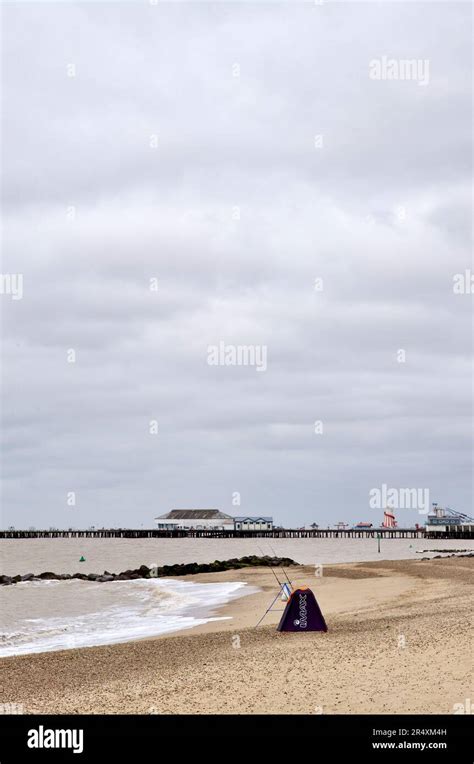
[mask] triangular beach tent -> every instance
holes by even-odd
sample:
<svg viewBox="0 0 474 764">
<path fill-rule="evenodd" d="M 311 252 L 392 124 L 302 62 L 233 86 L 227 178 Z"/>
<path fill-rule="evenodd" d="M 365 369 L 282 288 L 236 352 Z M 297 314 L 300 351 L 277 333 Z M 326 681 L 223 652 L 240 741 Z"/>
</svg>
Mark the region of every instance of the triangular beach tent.
<svg viewBox="0 0 474 764">
<path fill-rule="evenodd" d="M 279 631 L 303 632 L 306 631 L 327 631 L 327 626 L 313 592 L 308 587 L 300 587 L 293 591 L 288 601 L 277 629 Z"/>
</svg>

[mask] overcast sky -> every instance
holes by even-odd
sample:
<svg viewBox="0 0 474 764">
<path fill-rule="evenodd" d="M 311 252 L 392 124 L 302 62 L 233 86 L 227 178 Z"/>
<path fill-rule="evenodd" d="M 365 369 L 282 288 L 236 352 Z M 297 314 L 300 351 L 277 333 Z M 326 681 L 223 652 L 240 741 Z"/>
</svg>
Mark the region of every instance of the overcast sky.
<svg viewBox="0 0 474 764">
<path fill-rule="evenodd" d="M 21 4 L 3 6 L 3 274 L 23 275 L 23 299 L 2 293 L 3 382 L 3 527 L 151 526 L 154 517 L 172 508 L 215 507 L 231 514 L 265 514 L 286 525 L 364 520 L 379 524 L 383 512 L 369 508 L 369 491 L 380 486 L 429 488 L 431 499 L 470 513 L 472 502 L 472 294 L 455 294 L 452 277 L 471 267 L 471 9 L 468 3 L 217 3 Z M 384 57 L 429 63 L 429 80 L 370 79 L 370 61 Z M 208 364 L 209 345 L 265 347 L 268 368 Z M 417 510 L 395 512 L 402 526 L 421 521 Z"/>
</svg>

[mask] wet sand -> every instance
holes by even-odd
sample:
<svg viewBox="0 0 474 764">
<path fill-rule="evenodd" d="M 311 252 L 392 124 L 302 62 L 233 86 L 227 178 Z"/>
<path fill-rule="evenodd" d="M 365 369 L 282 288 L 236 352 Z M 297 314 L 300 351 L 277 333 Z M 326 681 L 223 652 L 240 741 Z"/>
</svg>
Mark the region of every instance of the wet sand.
<svg viewBox="0 0 474 764">
<path fill-rule="evenodd" d="M 298 566 L 289 570 L 293 583 L 309 585 L 315 593 L 329 627 L 328 633 L 282 634 L 274 629 L 281 613 L 270 613 L 258 629 L 253 628 L 275 594 L 275 581 L 270 571 L 262 568 L 186 577 L 198 581 L 245 581 L 261 589 L 258 593 L 231 601 L 214 614 L 225 618 L 185 632 L 122 644 L 5 658 L 0 661 L 1 686 L 0 703 L 22 704 L 25 713 L 326 713 L 453 713 L 454 707 L 473 697 L 471 637 L 472 589 L 474 558 L 451 558 L 426 561 L 385 561 L 324 566 L 321 577 L 315 576 L 315 568 Z"/>
</svg>

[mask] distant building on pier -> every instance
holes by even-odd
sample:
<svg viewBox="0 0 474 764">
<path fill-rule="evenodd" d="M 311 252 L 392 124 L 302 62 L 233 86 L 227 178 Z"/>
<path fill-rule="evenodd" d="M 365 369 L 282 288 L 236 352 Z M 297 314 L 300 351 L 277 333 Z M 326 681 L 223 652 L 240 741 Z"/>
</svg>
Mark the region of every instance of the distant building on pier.
<svg viewBox="0 0 474 764">
<path fill-rule="evenodd" d="M 216 509 L 174 509 L 169 512 L 155 518 L 157 530 L 205 530 L 209 529 L 220 530 L 256 531 L 273 529 L 273 518 L 268 516 L 245 516 L 233 517 Z"/>
<path fill-rule="evenodd" d="M 436 503 L 432 503 L 432 508 L 427 517 L 425 529 L 427 535 L 438 536 L 442 534 L 448 535 L 451 534 L 460 534 L 466 538 L 470 538 L 474 532 L 474 518 L 465 514 L 451 509 L 447 507 L 443 508 Z"/>
<path fill-rule="evenodd" d="M 232 530 L 234 526 L 234 518 L 224 513 L 217 509 L 174 509 L 169 512 L 154 519 L 158 530 L 172 530 L 176 529 L 189 530 L 205 530 L 209 529 L 218 530 Z"/>
<path fill-rule="evenodd" d="M 253 531 L 266 530 L 273 530 L 273 517 L 263 516 L 238 516 L 240 517 L 233 517 L 235 530 Z"/>
</svg>

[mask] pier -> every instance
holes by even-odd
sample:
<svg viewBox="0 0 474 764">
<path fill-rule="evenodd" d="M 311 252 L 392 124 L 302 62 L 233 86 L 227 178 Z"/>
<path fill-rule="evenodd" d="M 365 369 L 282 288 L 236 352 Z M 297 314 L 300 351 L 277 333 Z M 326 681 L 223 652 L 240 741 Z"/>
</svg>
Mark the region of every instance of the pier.
<svg viewBox="0 0 474 764">
<path fill-rule="evenodd" d="M 472 539 L 474 535 L 471 529 L 429 532 L 422 528 L 381 528 L 359 529 L 300 529 L 274 528 L 270 530 L 201 529 L 187 530 L 183 529 L 163 530 L 153 529 L 102 528 L 98 529 L 60 529 L 0 530 L 0 539 L 34 539 L 77 538 L 104 539 L 108 538 L 123 539 L 182 538 L 236 538 L 240 539 L 251 538 L 294 539 L 322 538 L 337 539 L 361 539 L 376 538 L 378 534 L 383 539 L 420 539 L 424 538 L 441 539 Z"/>
</svg>

